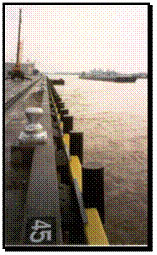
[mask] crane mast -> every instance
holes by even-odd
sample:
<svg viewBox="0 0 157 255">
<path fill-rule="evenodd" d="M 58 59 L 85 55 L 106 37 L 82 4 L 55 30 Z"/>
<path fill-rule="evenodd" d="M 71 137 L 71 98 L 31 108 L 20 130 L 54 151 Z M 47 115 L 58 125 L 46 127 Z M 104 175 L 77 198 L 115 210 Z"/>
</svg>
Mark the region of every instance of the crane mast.
<svg viewBox="0 0 157 255">
<path fill-rule="evenodd" d="M 17 52 L 17 56 L 16 65 L 15 65 L 18 71 L 19 70 L 20 72 L 20 67 L 21 65 L 20 60 L 21 62 L 20 55 L 22 49 L 21 48 L 22 46 L 20 38 L 21 34 L 21 28 L 22 18 L 21 17 L 22 13 L 22 9 L 20 9 L 19 12 L 19 24 L 18 35 L 18 39 Z"/>
<path fill-rule="evenodd" d="M 22 9 L 20 9 L 19 12 L 19 20 L 18 35 L 17 51 L 17 57 L 15 66 L 14 66 L 12 71 L 11 74 L 11 79 L 18 78 L 24 79 L 24 74 L 21 70 L 21 63 L 22 47 L 22 43 L 20 38 L 21 36 L 21 30 L 22 16 L 21 18 L 22 14 Z"/>
</svg>

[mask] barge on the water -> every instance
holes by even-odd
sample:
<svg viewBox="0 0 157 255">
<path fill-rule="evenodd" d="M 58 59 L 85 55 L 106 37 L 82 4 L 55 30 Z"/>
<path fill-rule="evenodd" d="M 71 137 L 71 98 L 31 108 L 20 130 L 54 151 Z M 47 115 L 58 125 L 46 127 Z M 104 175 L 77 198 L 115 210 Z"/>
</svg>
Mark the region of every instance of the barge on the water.
<svg viewBox="0 0 157 255">
<path fill-rule="evenodd" d="M 132 73 L 134 74 L 124 74 L 113 71 L 107 71 L 105 72 L 102 70 L 101 69 L 97 71 L 95 68 L 94 70 L 89 72 L 90 73 L 82 72 L 79 77 L 81 79 L 97 80 L 100 81 L 118 82 L 129 82 L 127 83 L 133 82 L 137 82 L 135 81 L 139 78 L 147 78 L 147 75 L 144 73 L 138 74 Z"/>
<path fill-rule="evenodd" d="M 129 76 L 119 76 L 112 78 L 114 77 L 97 77 L 85 76 L 83 77 L 79 76 L 80 79 L 84 79 L 93 80 L 102 81 L 117 82 L 129 82 L 127 83 L 131 82 L 135 82 L 137 78 L 132 76 L 131 77 Z"/>
</svg>

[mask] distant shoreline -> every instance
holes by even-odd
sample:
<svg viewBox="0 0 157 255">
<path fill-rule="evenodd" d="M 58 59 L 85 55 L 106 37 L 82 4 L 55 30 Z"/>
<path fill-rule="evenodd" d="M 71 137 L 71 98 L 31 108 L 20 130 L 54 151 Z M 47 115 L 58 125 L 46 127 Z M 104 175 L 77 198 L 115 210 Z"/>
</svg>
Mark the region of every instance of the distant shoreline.
<svg viewBox="0 0 157 255">
<path fill-rule="evenodd" d="M 81 75 L 81 71 L 80 73 L 45 73 L 43 74 L 52 75 Z"/>
</svg>

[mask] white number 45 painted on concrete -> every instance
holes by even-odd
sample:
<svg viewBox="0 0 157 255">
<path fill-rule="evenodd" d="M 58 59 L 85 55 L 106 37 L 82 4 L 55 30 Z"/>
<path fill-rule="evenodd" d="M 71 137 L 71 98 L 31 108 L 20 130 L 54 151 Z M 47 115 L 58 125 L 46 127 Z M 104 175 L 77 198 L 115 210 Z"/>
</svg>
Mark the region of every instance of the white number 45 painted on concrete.
<svg viewBox="0 0 157 255">
<path fill-rule="evenodd" d="M 31 227 L 34 231 L 31 233 L 30 238 L 31 242 L 36 243 L 40 243 L 44 241 L 44 240 L 47 241 L 51 241 L 51 225 L 40 220 L 36 220 L 35 223 L 35 225 Z"/>
</svg>

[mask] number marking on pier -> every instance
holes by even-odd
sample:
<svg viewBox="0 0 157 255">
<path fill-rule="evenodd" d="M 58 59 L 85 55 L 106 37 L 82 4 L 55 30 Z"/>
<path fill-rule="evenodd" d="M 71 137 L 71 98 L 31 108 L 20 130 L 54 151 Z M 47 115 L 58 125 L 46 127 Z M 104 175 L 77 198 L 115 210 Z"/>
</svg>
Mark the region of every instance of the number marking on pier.
<svg viewBox="0 0 157 255">
<path fill-rule="evenodd" d="M 56 222 L 54 217 L 46 217 L 44 218 L 34 218 L 28 219 L 27 228 L 27 243 L 42 245 L 43 244 L 55 244 L 56 242 Z"/>
</svg>

